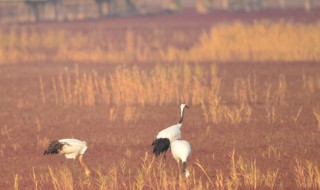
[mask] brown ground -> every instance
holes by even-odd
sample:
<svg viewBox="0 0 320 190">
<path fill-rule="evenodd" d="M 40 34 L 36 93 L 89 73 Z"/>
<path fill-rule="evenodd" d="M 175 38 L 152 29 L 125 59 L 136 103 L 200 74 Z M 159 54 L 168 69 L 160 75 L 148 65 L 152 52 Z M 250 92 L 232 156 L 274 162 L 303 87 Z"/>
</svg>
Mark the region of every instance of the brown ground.
<svg viewBox="0 0 320 190">
<path fill-rule="evenodd" d="M 76 138 L 86 140 L 89 146 L 84 158 L 91 168 L 101 168 L 106 171 L 114 165 L 118 165 L 120 160 L 126 158 L 128 166 L 134 172 L 146 152 L 151 153 L 151 143 L 154 139 L 158 131 L 177 122 L 179 117 L 179 105 L 175 104 L 158 107 L 154 106 L 138 107 L 137 111 L 141 115 L 137 123 L 125 123 L 119 119 L 112 123 L 107 118 L 109 109 L 106 105 L 84 106 L 62 106 L 42 105 L 40 99 L 39 74 L 45 79 L 49 79 L 61 72 L 67 64 L 55 65 L 50 64 L 6 65 L 0 65 L 0 122 L 1 130 L 0 147 L 1 151 L 0 164 L 0 183 L 1 189 L 12 189 L 14 181 L 14 174 L 20 174 L 19 186 L 28 189 L 33 189 L 32 174 L 32 167 L 38 174 L 47 170 L 47 166 L 55 167 L 64 164 L 66 158 L 54 156 L 43 156 L 44 145 L 37 145 L 40 139 Z M 222 90 L 222 97 L 226 104 L 232 104 L 233 80 L 238 77 L 245 77 L 255 72 L 260 85 L 267 80 L 278 80 L 279 74 L 285 74 L 289 90 L 288 99 L 289 105 L 279 108 L 279 115 L 285 119 L 294 115 L 301 105 L 305 106 L 297 124 L 279 121 L 269 126 L 264 118 L 265 113 L 262 105 L 256 104 L 255 108 L 261 112 L 255 112 L 250 125 L 242 124 L 237 126 L 205 124 L 200 106 L 191 105 L 191 109 L 186 111 L 186 115 L 182 129 L 183 138 L 189 140 L 192 146 L 192 156 L 189 163 L 196 168 L 193 163 L 198 160 L 205 165 L 210 177 L 214 178 L 217 169 L 227 170 L 230 161 L 229 154 L 235 149 L 237 154 L 242 156 L 249 160 L 255 158 L 262 171 L 279 168 L 280 178 L 285 188 L 292 189 L 295 185 L 292 169 L 296 158 L 303 160 L 310 160 L 316 163 L 320 162 L 320 134 L 316 127 L 316 121 L 311 112 L 313 105 L 319 105 L 318 91 L 307 105 L 301 97 L 301 78 L 303 71 L 311 76 L 319 76 L 320 63 L 226 63 L 218 65 L 219 71 L 225 73 Z M 148 24 L 157 24 L 157 26 L 168 27 L 193 30 L 204 29 L 217 22 L 241 19 L 248 21 L 267 17 L 273 19 L 287 19 L 302 22 L 314 22 L 319 19 L 320 11 L 307 14 L 301 11 L 281 12 L 271 10 L 258 13 L 244 13 L 234 14 L 222 12 L 218 12 L 207 15 L 197 15 L 192 12 L 188 11 L 180 15 L 164 15 L 149 17 L 127 18 L 112 18 L 96 21 L 85 21 L 70 23 L 50 23 L 28 24 L 26 26 L 41 29 L 61 27 L 72 30 L 92 31 L 96 27 L 106 27 L 106 30 L 121 30 L 127 27 L 145 28 Z M 85 71 L 95 70 L 101 73 L 109 74 L 117 66 L 84 64 L 79 66 L 80 70 Z M 265 159 L 261 153 L 265 151 L 270 144 L 274 145 L 281 153 L 281 160 Z M 138 65 L 139 69 L 152 68 L 152 63 Z M 132 152 L 132 158 L 128 159 L 126 153 L 127 149 Z M 207 125 L 211 126 L 209 133 L 204 135 Z M 37 130 L 37 118 L 40 122 L 41 130 Z M 168 164 L 175 164 L 169 155 Z M 41 188 L 52 188 L 50 183 Z M 210 63 L 202 63 L 205 68 Z M 10 131 L 5 133 L 5 127 Z M 281 187 L 279 182 L 276 187 Z M 204 175 L 197 171 L 199 175 Z"/>
</svg>

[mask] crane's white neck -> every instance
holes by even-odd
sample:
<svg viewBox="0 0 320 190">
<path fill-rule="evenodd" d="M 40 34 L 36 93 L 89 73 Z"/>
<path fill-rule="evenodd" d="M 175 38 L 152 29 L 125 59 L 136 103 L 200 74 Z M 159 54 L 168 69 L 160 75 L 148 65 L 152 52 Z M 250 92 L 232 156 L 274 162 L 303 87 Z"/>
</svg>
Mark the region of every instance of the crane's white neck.
<svg viewBox="0 0 320 190">
<path fill-rule="evenodd" d="M 184 109 L 181 109 L 181 116 L 179 122 L 180 125 L 183 121 L 184 113 Z"/>
<path fill-rule="evenodd" d="M 184 109 L 186 108 L 190 108 L 185 104 L 181 104 L 180 106 L 181 112 L 181 116 L 178 124 L 182 124 L 184 115 Z"/>
</svg>

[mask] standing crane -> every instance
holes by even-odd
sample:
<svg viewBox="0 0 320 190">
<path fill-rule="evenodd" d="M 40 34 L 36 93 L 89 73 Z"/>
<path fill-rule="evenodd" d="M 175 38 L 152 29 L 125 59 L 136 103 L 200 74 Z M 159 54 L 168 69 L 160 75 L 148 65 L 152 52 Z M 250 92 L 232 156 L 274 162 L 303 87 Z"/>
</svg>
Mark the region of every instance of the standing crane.
<svg viewBox="0 0 320 190">
<path fill-rule="evenodd" d="M 49 155 L 56 154 L 65 155 L 66 159 L 76 159 L 76 158 L 79 154 L 79 159 L 80 165 L 84 168 L 85 172 L 86 175 L 89 176 L 91 172 L 90 171 L 88 167 L 84 162 L 83 159 L 83 155 L 86 151 L 87 149 L 87 145 L 85 141 L 81 141 L 76 139 L 61 139 L 59 140 L 55 140 L 50 143 L 48 147 L 44 152 L 44 155 Z"/>
<path fill-rule="evenodd" d="M 184 116 L 184 109 L 190 107 L 185 104 L 181 104 L 180 106 L 181 114 L 178 124 L 171 126 L 159 132 L 156 138 L 156 140 L 154 140 L 152 144 L 153 148 L 153 152 L 156 157 L 163 153 L 163 158 L 166 159 L 166 152 L 169 148 L 170 147 L 170 143 L 176 140 L 181 139 L 181 133 L 180 128 L 181 128 Z"/>
<path fill-rule="evenodd" d="M 187 167 L 186 162 L 189 157 L 190 157 L 191 153 L 191 147 L 189 142 L 185 140 L 176 140 L 171 143 L 171 151 L 174 158 L 178 163 L 178 166 L 181 159 L 182 165 L 182 170 L 185 176 L 187 177 L 191 174 L 190 173 L 186 168 Z"/>
</svg>

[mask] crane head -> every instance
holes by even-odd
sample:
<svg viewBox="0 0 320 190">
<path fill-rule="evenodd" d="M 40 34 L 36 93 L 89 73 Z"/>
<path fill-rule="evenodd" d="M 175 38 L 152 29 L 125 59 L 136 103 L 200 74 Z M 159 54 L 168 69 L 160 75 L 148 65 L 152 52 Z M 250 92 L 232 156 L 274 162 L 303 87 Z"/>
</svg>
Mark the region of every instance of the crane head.
<svg viewBox="0 0 320 190">
<path fill-rule="evenodd" d="M 181 104 L 180 107 L 181 110 L 184 110 L 184 108 L 189 108 L 189 106 L 185 104 Z"/>
</svg>

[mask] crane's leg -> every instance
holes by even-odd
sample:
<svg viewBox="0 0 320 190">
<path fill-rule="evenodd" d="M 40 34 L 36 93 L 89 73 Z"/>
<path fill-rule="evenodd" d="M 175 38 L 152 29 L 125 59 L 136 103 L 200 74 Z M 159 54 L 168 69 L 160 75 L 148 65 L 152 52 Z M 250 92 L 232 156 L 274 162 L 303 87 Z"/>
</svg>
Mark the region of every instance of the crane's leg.
<svg viewBox="0 0 320 190">
<path fill-rule="evenodd" d="M 186 172 L 186 162 L 182 162 L 182 171 L 184 175 Z"/>
<path fill-rule="evenodd" d="M 189 177 L 190 176 L 190 172 L 187 170 L 187 166 L 186 162 L 182 162 L 183 175 L 184 173 L 185 177 Z"/>
<path fill-rule="evenodd" d="M 79 161 L 82 167 L 84 168 L 86 176 L 88 176 L 89 177 L 91 173 L 88 167 L 84 162 L 83 159 L 83 155 L 80 155 L 79 157 Z"/>
<path fill-rule="evenodd" d="M 162 157 L 162 166 L 165 166 L 166 164 L 166 152 L 162 152 L 163 156 Z"/>
</svg>

